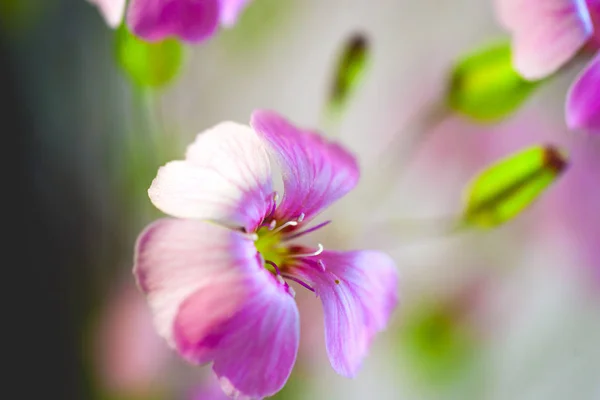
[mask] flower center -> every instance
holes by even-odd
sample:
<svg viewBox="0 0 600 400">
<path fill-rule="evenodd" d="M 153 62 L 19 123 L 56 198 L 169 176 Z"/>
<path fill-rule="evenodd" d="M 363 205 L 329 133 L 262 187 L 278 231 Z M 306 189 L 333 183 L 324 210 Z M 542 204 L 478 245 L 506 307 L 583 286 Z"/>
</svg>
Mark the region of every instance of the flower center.
<svg viewBox="0 0 600 400">
<path fill-rule="evenodd" d="M 283 266 L 286 258 L 290 253 L 288 247 L 283 244 L 283 235 L 281 230 L 272 229 L 268 226 L 264 226 L 258 229 L 257 234 L 258 237 L 255 242 L 256 249 L 261 255 L 265 262 L 264 267 L 274 274 L 278 274 L 276 270 L 271 264 L 265 261 L 270 261 L 278 266 Z"/>
<path fill-rule="evenodd" d="M 293 270 L 289 270 L 290 267 L 299 263 L 302 265 L 309 265 L 314 268 L 324 271 L 326 267 L 320 259 L 312 259 L 312 257 L 318 257 L 323 251 L 323 246 L 319 243 L 316 251 L 308 249 L 302 246 L 296 246 L 287 244 L 287 242 L 319 229 L 331 222 L 327 221 L 307 229 L 298 232 L 293 228 L 303 221 L 305 214 L 301 214 L 297 219 L 288 221 L 283 223 L 279 223 L 272 217 L 275 206 L 272 211 L 264 221 L 255 233 L 256 237 L 255 242 L 255 247 L 262 259 L 263 267 L 273 274 L 281 284 L 285 285 L 286 289 L 293 295 L 293 290 L 284 280 L 292 280 L 311 291 L 315 292 L 315 289 L 294 274 Z"/>
</svg>

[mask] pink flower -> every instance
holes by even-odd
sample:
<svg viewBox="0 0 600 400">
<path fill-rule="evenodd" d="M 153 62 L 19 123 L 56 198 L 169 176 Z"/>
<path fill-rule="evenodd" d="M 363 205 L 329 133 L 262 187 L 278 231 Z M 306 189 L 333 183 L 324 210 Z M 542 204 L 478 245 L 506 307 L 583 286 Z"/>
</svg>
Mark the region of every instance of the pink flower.
<svg viewBox="0 0 600 400">
<path fill-rule="evenodd" d="M 254 111 L 250 127 L 230 122 L 222 123 L 200 135 L 188 149 L 185 160 L 171 162 L 161 168 L 148 193 L 152 201 L 159 209 L 177 218 L 163 219 L 150 225 L 140 236 L 137 243 L 134 272 L 140 287 L 147 295 L 159 333 L 186 359 L 197 364 L 213 362 L 213 368 L 226 394 L 258 399 L 273 394 L 282 388 L 289 376 L 297 354 L 299 339 L 299 314 L 289 282 L 293 281 L 316 294 L 321 300 L 324 311 L 326 347 L 333 369 L 349 378 L 356 374 L 375 334 L 384 329 L 397 302 L 397 272 L 391 257 L 376 251 L 339 252 L 293 244 L 294 240 L 327 224 L 308 225 L 320 212 L 354 188 L 359 178 L 359 170 L 355 158 L 337 144 L 328 142 L 315 133 L 298 129 L 272 111 Z M 282 174 L 284 194 L 280 202 L 273 186 L 268 150 L 277 159 Z"/>
<path fill-rule="evenodd" d="M 123 18 L 125 7 L 126 0 L 88 0 L 93 4 L 97 6 L 102 14 L 107 24 L 112 28 L 116 28 L 121 22 Z"/>
<path fill-rule="evenodd" d="M 215 33 L 219 24 L 228 27 L 234 25 L 240 12 L 250 0 L 131 0 L 127 15 L 127 23 L 130 29 L 138 36 L 149 41 L 155 41 L 163 39 L 169 36 L 175 36 L 187 42 L 199 42 L 207 39 Z"/>
<path fill-rule="evenodd" d="M 155 389 L 160 376 L 164 375 L 169 354 L 162 341 L 152 329 L 152 317 L 143 298 L 140 297 L 136 287 L 131 281 L 127 280 L 128 285 L 121 285 L 114 294 L 110 295 L 106 309 L 101 313 L 98 328 L 94 330 L 97 334 L 96 340 L 95 357 L 100 382 L 106 391 L 114 395 L 123 397 L 148 398 Z"/>
<path fill-rule="evenodd" d="M 513 33 L 514 64 L 517 71 L 527 79 L 535 80 L 547 77 L 569 62 L 586 43 L 590 43 L 597 48 L 599 35 L 597 22 L 600 15 L 600 1 L 596 0 L 495 0 L 501 23 Z M 600 130 L 600 55 L 597 55 L 572 86 L 568 95 L 566 109 L 567 124 L 572 129 Z"/>
</svg>

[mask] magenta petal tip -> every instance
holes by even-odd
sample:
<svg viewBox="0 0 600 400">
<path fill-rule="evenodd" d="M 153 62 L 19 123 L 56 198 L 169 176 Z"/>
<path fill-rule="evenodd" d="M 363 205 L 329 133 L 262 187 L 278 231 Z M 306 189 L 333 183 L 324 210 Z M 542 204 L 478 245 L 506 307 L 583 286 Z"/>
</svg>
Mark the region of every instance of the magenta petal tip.
<svg viewBox="0 0 600 400">
<path fill-rule="evenodd" d="M 566 105 L 566 121 L 569 128 L 575 130 L 583 130 L 597 133 L 600 132 L 600 53 L 598 53 L 588 66 L 583 70 L 569 90 Z"/>
<path fill-rule="evenodd" d="M 212 36 L 218 28 L 220 13 L 220 0 L 131 0 L 127 15 L 127 24 L 134 34 L 148 41 L 158 41 L 173 36 L 177 37 L 187 42 L 199 42 Z"/>
</svg>

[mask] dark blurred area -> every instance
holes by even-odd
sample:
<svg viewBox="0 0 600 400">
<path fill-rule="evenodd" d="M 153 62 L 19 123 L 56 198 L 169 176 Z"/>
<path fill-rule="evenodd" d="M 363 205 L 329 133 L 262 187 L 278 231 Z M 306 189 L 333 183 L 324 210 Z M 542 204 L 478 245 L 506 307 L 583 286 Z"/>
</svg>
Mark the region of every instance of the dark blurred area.
<svg viewBox="0 0 600 400">
<path fill-rule="evenodd" d="M 92 146 L 88 127 L 83 124 L 89 113 L 90 97 L 106 96 L 106 87 L 101 76 L 95 81 L 86 80 L 81 72 L 87 38 L 101 31 L 101 22 L 93 18 L 93 10 L 81 0 L 10 3 L 3 0 L 0 43 L 1 111 L 5 138 L 4 189 L 5 210 L 10 222 L 5 232 L 10 238 L 5 267 L 10 274 L 4 285 L 11 290 L 11 298 L 5 304 L 11 311 L 3 327 L 15 338 L 7 343 L 16 357 L 9 365 L 11 378 L 16 371 L 18 380 L 10 379 L 10 384 L 16 385 L 17 398 L 84 399 L 91 397 L 88 382 L 80 354 L 81 338 L 78 332 L 94 297 L 90 267 L 94 253 L 90 233 L 100 229 L 90 198 L 90 187 L 103 184 L 88 181 L 91 177 L 82 165 L 101 167 L 106 148 Z M 111 120 L 102 118 L 97 129 L 110 132 L 101 122 Z M 111 110 L 102 109 L 93 112 L 104 115 Z"/>
</svg>

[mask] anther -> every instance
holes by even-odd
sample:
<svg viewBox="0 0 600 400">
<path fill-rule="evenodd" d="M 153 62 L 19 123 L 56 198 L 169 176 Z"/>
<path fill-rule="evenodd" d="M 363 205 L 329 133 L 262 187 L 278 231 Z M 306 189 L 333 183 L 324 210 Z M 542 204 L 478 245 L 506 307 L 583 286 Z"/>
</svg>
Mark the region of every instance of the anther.
<svg viewBox="0 0 600 400">
<path fill-rule="evenodd" d="M 321 268 L 324 273 L 326 269 L 326 268 L 324 263 L 320 258 L 317 262 L 318 264 Z"/>
<path fill-rule="evenodd" d="M 289 285 L 286 282 L 286 286 L 285 286 L 289 294 L 294 298 L 295 298 L 296 294 L 295 290 Z"/>
<path fill-rule="evenodd" d="M 272 220 L 269 225 L 268 229 L 272 231 L 275 227 L 277 222 L 276 220 Z"/>
<path fill-rule="evenodd" d="M 297 219 L 298 222 L 302 222 L 304 220 L 305 216 L 304 212 L 303 214 L 302 212 Z"/>
<path fill-rule="evenodd" d="M 273 192 L 272 202 L 272 206 L 270 211 L 268 215 L 270 217 L 274 214 L 277 206 L 277 202 L 279 198 L 278 194 L 277 192 Z"/>
</svg>

